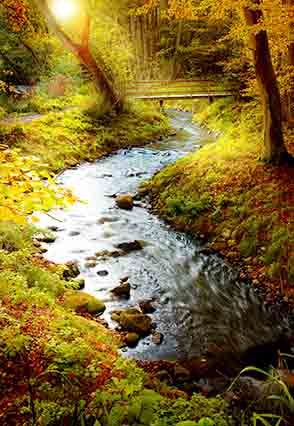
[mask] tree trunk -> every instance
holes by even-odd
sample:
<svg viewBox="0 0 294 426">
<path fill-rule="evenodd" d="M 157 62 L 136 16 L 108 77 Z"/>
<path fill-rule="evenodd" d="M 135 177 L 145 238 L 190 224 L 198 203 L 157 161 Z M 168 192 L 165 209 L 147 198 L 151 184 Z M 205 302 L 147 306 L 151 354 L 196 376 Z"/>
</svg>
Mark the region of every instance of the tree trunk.
<svg viewBox="0 0 294 426">
<path fill-rule="evenodd" d="M 168 1 L 169 0 L 160 0 L 160 9 L 165 10 L 167 10 L 169 6 Z"/>
<path fill-rule="evenodd" d="M 287 151 L 284 142 L 282 130 L 282 119 L 280 94 L 276 77 L 272 63 L 268 39 L 266 31 L 262 30 L 257 31 L 252 28 L 252 33 L 250 37 L 250 46 L 253 52 L 254 63 L 257 82 L 262 100 L 264 113 L 264 150 L 263 159 L 268 162 L 278 165 L 286 162 L 290 162 L 292 158 Z M 259 23 L 262 18 L 262 11 L 258 8 L 260 1 L 256 0 L 257 9 L 243 8 L 244 16 L 247 24 L 252 27 Z"/>
<path fill-rule="evenodd" d="M 117 94 L 110 80 L 107 76 L 103 66 L 103 60 L 100 58 L 97 62 L 91 52 L 89 44 L 90 38 L 90 17 L 86 17 L 82 36 L 81 45 L 75 42 L 64 32 L 62 28 L 56 20 L 48 5 L 46 0 L 36 0 L 36 3 L 40 11 L 46 19 L 49 25 L 64 45 L 67 48 L 77 57 L 81 64 L 85 66 L 89 73 L 92 77 L 96 87 L 101 93 L 105 100 L 109 102 L 114 109 L 118 112 L 122 111 L 123 104 L 122 97 Z"/>
<path fill-rule="evenodd" d="M 144 36 L 143 23 L 144 15 L 139 15 L 138 18 L 138 38 L 140 49 L 140 78 L 144 78 L 145 60 L 145 53 Z"/>
<path fill-rule="evenodd" d="M 179 49 L 181 45 L 182 34 L 183 30 L 183 22 L 182 20 L 178 22 L 176 39 L 175 50 L 174 55 L 172 59 L 172 63 L 171 80 L 172 80 L 176 79 L 177 75 L 177 60 Z"/>
<path fill-rule="evenodd" d="M 288 122 L 292 124 L 293 124 L 294 116 L 294 80 L 293 76 L 294 66 L 294 23 L 290 21 L 289 28 L 289 34 L 288 55 L 288 64 L 291 68 L 291 76 L 290 87 L 288 91 L 288 97 L 287 101 L 288 105 Z M 294 0 L 288 0 L 288 4 L 289 8 L 294 8 Z"/>
</svg>

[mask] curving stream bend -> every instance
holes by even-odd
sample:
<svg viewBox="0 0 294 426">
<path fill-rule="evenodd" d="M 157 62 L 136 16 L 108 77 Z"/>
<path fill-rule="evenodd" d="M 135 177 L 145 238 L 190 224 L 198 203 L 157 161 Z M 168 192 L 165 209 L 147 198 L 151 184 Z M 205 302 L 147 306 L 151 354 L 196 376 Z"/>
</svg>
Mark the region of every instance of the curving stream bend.
<svg viewBox="0 0 294 426">
<path fill-rule="evenodd" d="M 132 211 L 118 210 L 111 195 L 118 193 L 135 193 L 141 183 L 149 178 L 158 170 L 206 144 L 215 142 L 215 138 L 192 123 L 190 113 L 170 112 L 172 123 L 178 134 L 162 142 L 153 143 L 143 148 L 124 150 L 91 164 L 87 163 L 65 172 L 58 181 L 71 189 L 84 203 L 78 203 L 69 210 L 54 214 L 62 223 L 42 216 L 41 226 L 60 226 L 55 243 L 48 245 L 47 259 L 61 263 L 77 259 L 86 282 L 85 291 L 105 301 L 107 308 L 104 316 L 112 328 L 117 325 L 110 320 L 110 314 L 115 309 L 136 306 L 139 302 L 153 299 L 156 310 L 151 316 L 157 331 L 163 334 L 164 338 L 161 345 L 154 344 L 150 336 L 140 341 L 136 348 L 125 350 L 126 355 L 145 360 L 178 359 L 201 355 L 213 345 L 242 351 L 256 344 L 271 342 L 280 332 L 279 327 L 273 328 L 271 317 L 248 286 L 237 282 L 238 273 L 217 256 L 203 254 L 201 243 L 173 230 L 142 206 L 135 207 Z M 118 243 L 135 240 L 144 240 L 144 249 L 118 258 L 98 259 L 95 267 L 87 267 L 87 258 L 102 250 L 113 250 Z M 131 296 L 129 300 L 117 300 L 110 291 L 119 284 L 119 280 L 127 276 L 131 285 Z M 98 271 L 107 271 L 108 275 L 99 277 Z"/>
</svg>

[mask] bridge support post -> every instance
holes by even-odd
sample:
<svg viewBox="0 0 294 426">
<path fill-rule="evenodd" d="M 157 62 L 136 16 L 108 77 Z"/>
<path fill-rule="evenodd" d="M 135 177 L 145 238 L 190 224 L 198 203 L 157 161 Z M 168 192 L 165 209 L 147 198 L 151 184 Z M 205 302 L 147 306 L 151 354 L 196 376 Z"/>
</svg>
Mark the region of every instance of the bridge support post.
<svg viewBox="0 0 294 426">
<path fill-rule="evenodd" d="M 208 100 L 209 98 L 209 102 L 211 105 L 214 101 L 214 97 L 210 95 L 209 94 Z"/>
<path fill-rule="evenodd" d="M 162 98 L 159 102 L 160 109 L 160 113 L 161 111 L 163 114 L 164 110 L 164 101 Z"/>
</svg>

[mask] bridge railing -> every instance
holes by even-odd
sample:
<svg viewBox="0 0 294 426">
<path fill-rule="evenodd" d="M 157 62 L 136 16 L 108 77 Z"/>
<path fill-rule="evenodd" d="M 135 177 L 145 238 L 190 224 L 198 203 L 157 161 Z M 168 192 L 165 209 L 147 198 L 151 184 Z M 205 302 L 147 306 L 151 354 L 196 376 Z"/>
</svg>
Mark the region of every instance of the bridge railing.
<svg viewBox="0 0 294 426">
<path fill-rule="evenodd" d="M 199 93 L 204 92 L 212 92 L 216 93 L 217 92 L 230 91 L 231 88 L 227 87 L 223 82 L 219 82 L 212 80 L 202 80 L 198 79 L 190 80 L 182 80 L 143 80 L 130 82 L 127 88 L 127 94 L 131 96 L 140 95 L 144 96 L 144 95 L 148 96 L 165 94 L 166 95 L 177 95 L 183 94 L 190 95 Z"/>
</svg>

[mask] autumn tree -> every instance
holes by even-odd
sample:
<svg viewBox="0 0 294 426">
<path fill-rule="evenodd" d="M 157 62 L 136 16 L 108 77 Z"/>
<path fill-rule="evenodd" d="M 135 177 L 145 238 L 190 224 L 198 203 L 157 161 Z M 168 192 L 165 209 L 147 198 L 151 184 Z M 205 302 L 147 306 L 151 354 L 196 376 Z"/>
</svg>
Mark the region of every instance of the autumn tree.
<svg viewBox="0 0 294 426">
<path fill-rule="evenodd" d="M 293 74 L 294 70 L 294 0 L 283 0 L 283 4 L 287 12 L 288 24 L 287 53 L 287 61 L 289 78 L 288 82 L 287 99 L 287 118 L 289 124 L 293 125 L 294 119 L 294 78 Z"/>
<path fill-rule="evenodd" d="M 282 164 L 286 162 L 290 162 L 292 159 L 288 153 L 284 141 L 282 127 L 282 116 L 281 99 L 277 79 L 273 66 L 267 33 L 265 29 L 259 26 L 262 22 L 263 16 L 259 0 L 255 0 L 253 5 L 244 5 L 243 10 L 244 18 L 246 23 L 251 29 L 249 37 L 249 41 L 252 52 L 257 82 L 262 100 L 264 116 L 264 160 L 276 164 Z"/>
<path fill-rule="evenodd" d="M 90 76 L 91 75 L 97 89 L 102 95 L 105 101 L 110 103 L 111 107 L 120 112 L 123 106 L 123 94 L 118 92 L 115 88 L 115 83 L 108 73 L 107 73 L 105 64 L 102 58 L 97 55 L 93 55 L 90 44 L 91 28 L 92 21 L 91 16 L 87 11 L 83 19 L 82 17 L 78 25 L 82 26 L 80 41 L 76 42 L 63 28 L 61 24 L 54 15 L 48 4 L 47 0 L 35 0 L 36 4 L 46 20 L 49 26 L 57 37 L 60 39 L 64 46 L 72 52 L 87 70 Z"/>
<path fill-rule="evenodd" d="M 1 76 L 7 83 L 20 84 L 31 84 L 39 79 L 41 75 L 44 75 L 50 67 L 51 54 L 53 53 L 53 40 L 48 36 L 48 32 L 44 21 L 35 7 L 31 4 L 11 3 L 4 3 L 0 7 L 0 48 Z M 18 4 L 20 9 L 15 9 Z"/>
<path fill-rule="evenodd" d="M 264 17 L 262 7 L 264 3 L 259 0 L 243 0 L 237 4 L 234 0 L 223 0 L 216 2 L 213 0 L 168 0 L 169 16 L 179 19 L 189 19 L 193 16 L 201 15 L 206 16 L 206 20 L 223 21 L 230 15 L 231 23 L 233 29 L 232 33 L 236 36 L 237 32 L 242 33 L 244 46 L 250 49 L 253 55 L 253 61 L 257 83 L 262 101 L 264 117 L 264 142 L 263 159 L 268 162 L 279 165 L 280 164 L 292 162 L 292 158 L 288 153 L 284 141 L 282 129 L 282 119 L 281 100 L 279 88 L 275 71 L 273 66 L 267 30 L 264 25 Z M 153 0 L 146 0 L 146 7 L 151 7 L 155 4 Z M 289 44 L 289 54 L 291 54 L 291 47 L 292 43 Z M 239 25 L 239 30 L 237 28 L 236 21 Z"/>
</svg>

